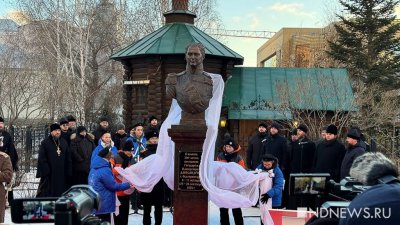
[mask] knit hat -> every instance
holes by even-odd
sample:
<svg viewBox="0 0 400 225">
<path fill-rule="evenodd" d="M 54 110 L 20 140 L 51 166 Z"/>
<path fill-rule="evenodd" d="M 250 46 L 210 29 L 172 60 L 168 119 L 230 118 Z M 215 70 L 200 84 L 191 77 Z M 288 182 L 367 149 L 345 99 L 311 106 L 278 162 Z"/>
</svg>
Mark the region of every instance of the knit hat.
<svg viewBox="0 0 400 225">
<path fill-rule="evenodd" d="M 132 141 L 129 141 L 125 142 L 125 143 L 122 149 L 124 151 L 132 151 L 134 146 L 133 147 L 133 142 Z"/>
<path fill-rule="evenodd" d="M 224 146 L 229 145 L 233 147 L 233 149 L 237 149 L 239 147 L 238 145 L 233 138 L 229 138 L 225 140 L 224 141 Z"/>
<path fill-rule="evenodd" d="M 67 118 L 68 122 L 76 122 L 76 118 L 74 116 L 70 115 L 68 115 Z"/>
<path fill-rule="evenodd" d="M 262 122 L 257 126 L 260 127 L 268 128 L 268 126 L 265 122 Z"/>
<path fill-rule="evenodd" d="M 158 131 L 155 129 L 150 129 L 150 130 L 146 132 L 145 136 L 147 140 L 148 140 L 153 137 L 158 137 L 159 135 Z"/>
<path fill-rule="evenodd" d="M 118 124 L 117 124 L 116 128 L 117 132 L 119 130 L 125 130 L 125 125 L 121 123 L 120 123 Z"/>
<path fill-rule="evenodd" d="M 108 147 L 107 147 L 103 148 L 103 149 L 99 151 L 98 156 L 102 157 L 102 158 L 106 157 L 109 152 L 110 152 L 110 148 Z"/>
<path fill-rule="evenodd" d="M 272 168 L 275 168 L 278 163 L 278 161 L 277 157 L 273 156 L 275 155 L 269 154 L 264 154 L 262 157 L 262 161 L 264 162 L 268 162 L 273 161 Z"/>
<path fill-rule="evenodd" d="M 270 127 L 273 128 L 277 129 L 278 131 L 282 129 L 282 127 L 279 123 L 275 122 L 273 122 Z"/>
<path fill-rule="evenodd" d="M 68 120 L 64 117 L 59 120 L 59 125 L 68 124 Z"/>
<path fill-rule="evenodd" d="M 300 124 L 297 128 L 297 129 L 301 130 L 306 133 L 308 132 L 308 129 L 306 125 L 305 124 Z"/>
<path fill-rule="evenodd" d="M 99 123 L 100 123 L 104 121 L 109 122 L 108 118 L 104 116 L 103 116 L 99 118 Z"/>
<path fill-rule="evenodd" d="M 0 117 L 0 122 L 4 123 L 4 121 L 3 117 Z"/>
<path fill-rule="evenodd" d="M 334 124 L 330 124 L 326 129 L 326 133 L 333 134 L 333 135 L 337 135 L 338 131 L 338 129 Z"/>
<path fill-rule="evenodd" d="M 154 119 L 158 120 L 156 116 L 152 116 L 149 118 L 149 122 L 150 122 Z"/>
<path fill-rule="evenodd" d="M 360 139 L 361 135 L 357 129 L 353 128 L 352 128 L 348 131 L 347 136 L 348 137 L 358 140 Z"/>
<path fill-rule="evenodd" d="M 53 124 L 51 124 L 50 127 L 50 132 L 51 132 L 58 129 L 61 130 L 61 128 L 59 124 L 55 123 Z"/>
<path fill-rule="evenodd" d="M 134 124 L 132 129 L 136 128 L 136 127 L 140 126 L 144 127 L 144 124 L 139 122 L 140 123 L 136 123 L 135 126 Z"/>
<path fill-rule="evenodd" d="M 87 129 L 83 126 L 79 126 L 77 129 L 77 133 L 79 134 L 83 131 L 87 131 Z"/>
</svg>

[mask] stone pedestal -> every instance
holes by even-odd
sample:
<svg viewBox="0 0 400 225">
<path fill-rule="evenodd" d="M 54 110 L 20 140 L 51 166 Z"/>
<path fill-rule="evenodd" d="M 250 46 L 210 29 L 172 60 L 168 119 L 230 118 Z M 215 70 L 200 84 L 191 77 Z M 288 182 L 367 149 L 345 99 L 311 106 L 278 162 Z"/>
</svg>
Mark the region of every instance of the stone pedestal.
<svg viewBox="0 0 400 225">
<path fill-rule="evenodd" d="M 199 176 L 199 168 L 202 152 L 202 148 L 206 135 L 207 128 L 204 123 L 190 123 L 181 121 L 181 125 L 172 125 L 168 132 L 170 137 L 175 143 L 175 166 L 174 170 L 175 174 L 174 181 L 174 197 L 173 201 L 174 205 L 173 224 L 176 225 L 208 225 L 208 192 L 202 187 Z"/>
</svg>

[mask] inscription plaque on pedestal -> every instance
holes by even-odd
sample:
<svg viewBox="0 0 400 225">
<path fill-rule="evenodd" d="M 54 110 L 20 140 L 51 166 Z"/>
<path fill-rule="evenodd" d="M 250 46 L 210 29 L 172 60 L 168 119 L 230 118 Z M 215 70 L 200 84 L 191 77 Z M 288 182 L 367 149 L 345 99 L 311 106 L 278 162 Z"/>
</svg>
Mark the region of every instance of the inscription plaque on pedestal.
<svg viewBox="0 0 400 225">
<path fill-rule="evenodd" d="M 178 190 L 185 191 L 202 191 L 204 190 L 202 185 L 200 181 L 199 172 L 199 168 L 201 157 L 202 152 L 187 152 L 179 151 L 179 162 L 178 179 L 179 183 L 178 184 Z"/>
</svg>

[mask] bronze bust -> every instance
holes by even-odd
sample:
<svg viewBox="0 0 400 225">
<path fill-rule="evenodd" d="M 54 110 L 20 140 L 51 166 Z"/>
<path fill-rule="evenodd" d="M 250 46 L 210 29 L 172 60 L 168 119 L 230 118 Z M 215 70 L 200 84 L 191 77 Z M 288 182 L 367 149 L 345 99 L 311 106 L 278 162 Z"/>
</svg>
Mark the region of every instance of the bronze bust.
<svg viewBox="0 0 400 225">
<path fill-rule="evenodd" d="M 185 55 L 186 63 L 186 70 L 180 73 L 175 73 L 169 74 L 165 81 L 166 87 L 166 93 L 168 97 L 175 98 L 183 111 L 187 113 L 194 114 L 202 113 L 208 108 L 210 100 L 212 96 L 213 85 L 211 77 L 203 71 L 203 61 L 205 57 L 205 50 L 203 45 L 199 43 L 192 43 L 187 46 Z"/>
</svg>

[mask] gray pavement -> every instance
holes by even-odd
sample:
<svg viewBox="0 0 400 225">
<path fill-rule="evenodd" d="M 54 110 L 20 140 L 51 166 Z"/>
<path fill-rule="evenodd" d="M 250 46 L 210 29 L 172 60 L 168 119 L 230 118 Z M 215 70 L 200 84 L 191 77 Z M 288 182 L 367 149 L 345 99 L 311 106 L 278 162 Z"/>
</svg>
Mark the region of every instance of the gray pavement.
<svg viewBox="0 0 400 225">
<path fill-rule="evenodd" d="M 244 220 L 244 225 L 256 225 L 260 224 L 260 219 L 259 214 L 260 216 L 259 208 L 255 208 L 244 208 L 242 209 Z M 219 225 L 219 208 L 214 205 L 211 201 L 209 204 L 209 212 L 208 225 Z M 173 225 L 173 215 L 170 213 L 169 208 L 164 208 L 163 219 L 162 225 Z M 129 216 L 129 225 L 138 225 L 142 224 L 142 215 L 137 214 L 133 214 L 133 210 Z M 5 224 L 15 224 L 11 222 L 10 209 L 6 209 Z M 229 209 L 231 224 L 235 224 L 233 220 L 233 217 Z M 143 213 L 140 209 L 138 213 Z M 35 224 L 38 225 L 38 223 Z M 153 222 L 154 225 L 154 221 Z"/>
</svg>

